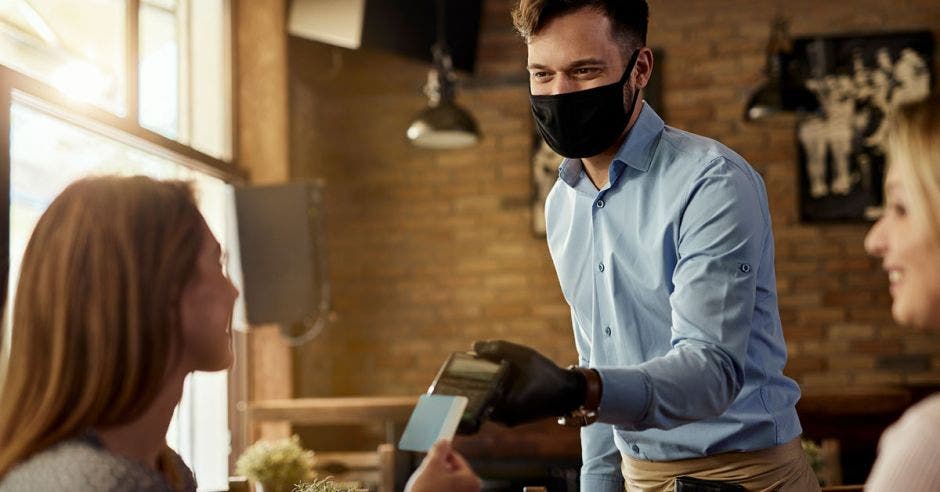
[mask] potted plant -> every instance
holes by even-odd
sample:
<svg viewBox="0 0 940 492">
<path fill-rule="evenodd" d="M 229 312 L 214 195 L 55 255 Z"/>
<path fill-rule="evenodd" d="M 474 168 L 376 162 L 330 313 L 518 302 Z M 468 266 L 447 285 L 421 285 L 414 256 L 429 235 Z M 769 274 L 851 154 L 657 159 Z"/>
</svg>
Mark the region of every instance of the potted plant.
<svg viewBox="0 0 940 492">
<path fill-rule="evenodd" d="M 825 485 L 823 478 L 824 474 L 825 461 L 818 445 L 813 441 L 808 439 L 802 438 L 801 441 L 802 448 L 812 469 L 817 476 L 821 485 Z"/>
<path fill-rule="evenodd" d="M 261 490 L 265 492 L 291 492 L 295 487 L 303 484 L 313 479 L 313 452 L 303 449 L 298 436 L 294 435 L 290 438 L 281 439 L 276 441 L 259 441 L 249 446 L 236 462 L 236 470 L 238 474 L 243 475 L 254 481 L 257 490 Z"/>
</svg>

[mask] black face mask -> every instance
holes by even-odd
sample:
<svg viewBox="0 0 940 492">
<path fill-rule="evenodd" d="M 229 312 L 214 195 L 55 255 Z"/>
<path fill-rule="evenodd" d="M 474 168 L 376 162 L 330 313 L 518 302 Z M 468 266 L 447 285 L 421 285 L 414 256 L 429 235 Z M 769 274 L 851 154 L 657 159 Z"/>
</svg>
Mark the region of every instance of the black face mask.
<svg viewBox="0 0 940 492">
<path fill-rule="evenodd" d="M 624 131 L 636 105 L 639 89 L 634 92 L 632 101 L 628 111 L 624 106 L 623 91 L 637 61 L 639 48 L 633 54 L 627 67 L 620 80 L 612 84 L 564 94 L 538 96 L 530 94 L 530 103 L 539 134 L 553 150 L 564 157 L 573 158 L 591 157 L 599 154 L 609 148 Z"/>
</svg>

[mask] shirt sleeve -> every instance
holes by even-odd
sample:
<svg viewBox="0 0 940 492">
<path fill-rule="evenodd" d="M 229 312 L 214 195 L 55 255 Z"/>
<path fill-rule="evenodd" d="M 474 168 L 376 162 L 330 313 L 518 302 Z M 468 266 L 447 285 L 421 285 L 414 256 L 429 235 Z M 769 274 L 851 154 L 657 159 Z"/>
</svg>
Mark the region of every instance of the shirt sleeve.
<svg viewBox="0 0 940 492">
<path fill-rule="evenodd" d="M 606 492 L 622 492 L 624 488 L 622 474 L 620 468 L 621 458 L 620 453 L 614 442 L 613 429 L 611 425 L 598 422 L 581 429 L 582 467 L 580 477 L 580 490 Z M 574 331 L 576 345 L 579 355 L 579 365 L 587 368 L 590 364 L 590 343 L 579 322 L 576 315 L 572 309 L 572 323 Z"/>
<path fill-rule="evenodd" d="M 639 430 L 650 428 L 670 429 L 687 423 L 719 416 L 731 405 L 743 385 L 747 346 L 756 299 L 757 276 L 770 228 L 765 191 L 759 177 L 741 164 L 719 157 L 692 183 L 677 221 L 676 244 L 677 262 L 672 276 L 673 290 L 670 299 L 672 322 L 670 352 L 635 366 L 618 368 L 598 368 L 604 387 L 599 415 L 601 421 L 618 425 L 627 430 Z"/>
<path fill-rule="evenodd" d="M 940 401 L 933 397 L 929 407 L 920 405 L 906 412 L 899 421 L 888 429 L 882 437 L 879 447 L 879 454 L 864 489 L 869 492 L 940 490 L 940 414 Z"/>
</svg>

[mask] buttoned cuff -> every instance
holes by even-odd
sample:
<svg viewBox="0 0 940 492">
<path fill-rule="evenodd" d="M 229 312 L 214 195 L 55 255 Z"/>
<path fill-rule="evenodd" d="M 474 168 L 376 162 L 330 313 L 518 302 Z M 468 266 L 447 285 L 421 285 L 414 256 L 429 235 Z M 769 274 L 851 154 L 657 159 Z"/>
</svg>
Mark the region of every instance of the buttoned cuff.
<svg viewBox="0 0 940 492">
<path fill-rule="evenodd" d="M 635 368 L 595 368 L 600 375 L 602 383 L 602 396 L 598 413 L 598 421 L 623 426 L 630 428 L 645 427 L 639 424 L 647 418 L 652 398 L 652 387 L 649 380 L 649 376 L 642 370 Z"/>
</svg>

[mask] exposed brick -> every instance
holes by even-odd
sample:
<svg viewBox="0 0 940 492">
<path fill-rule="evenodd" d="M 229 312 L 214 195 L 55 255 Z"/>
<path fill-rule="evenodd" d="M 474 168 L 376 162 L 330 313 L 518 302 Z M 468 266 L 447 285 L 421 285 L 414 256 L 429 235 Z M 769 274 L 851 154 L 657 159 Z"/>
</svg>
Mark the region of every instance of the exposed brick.
<svg viewBox="0 0 940 492">
<path fill-rule="evenodd" d="M 834 324 L 829 327 L 828 332 L 828 336 L 831 338 L 843 340 L 848 339 L 871 339 L 875 333 L 875 329 L 872 325 L 854 324 Z"/>
<path fill-rule="evenodd" d="M 829 372 L 822 373 L 806 374 L 802 379 L 802 384 L 809 386 L 838 386 L 850 384 L 851 379 L 850 375 L 845 373 Z"/>
<path fill-rule="evenodd" d="M 928 370 L 931 366 L 931 357 L 926 354 L 901 354 L 903 355 L 884 356 L 879 358 L 877 368 L 903 372 L 922 372 Z"/>
<path fill-rule="evenodd" d="M 824 333 L 824 328 L 818 325 L 813 326 L 809 325 L 796 325 L 784 325 L 784 336 L 788 341 L 811 340 L 818 340 L 822 338 Z"/>
<path fill-rule="evenodd" d="M 852 384 L 865 385 L 900 385 L 904 379 L 903 374 L 894 372 L 887 372 L 880 370 L 851 370 L 848 374 Z"/>
<path fill-rule="evenodd" d="M 798 314 L 798 318 L 801 323 L 812 324 L 821 324 L 825 325 L 831 323 L 843 321 L 845 318 L 845 310 L 839 307 L 824 307 L 820 308 L 809 308 L 801 309 Z"/>
<path fill-rule="evenodd" d="M 852 352 L 871 354 L 897 354 L 901 352 L 902 346 L 900 342 L 896 340 L 853 340 L 850 345 Z"/>
<path fill-rule="evenodd" d="M 343 69 L 332 80 L 322 81 L 322 69 L 331 65 L 329 50 L 292 51 L 292 143 L 295 178 L 326 178 L 330 269 L 337 320 L 316 342 L 295 351 L 296 395 L 412 394 L 423 391 L 449 350 L 465 350 L 473 339 L 501 337 L 532 345 L 564 364 L 575 358 L 569 315 L 544 239 L 530 233 L 531 215 L 526 205 L 532 189 L 528 158 L 532 135 L 525 70 L 526 45 L 513 33 L 508 13 L 515 0 L 485 0 L 476 73 L 462 74 L 458 100 L 473 112 L 485 136 L 476 148 L 439 153 L 410 147 L 403 134 L 406 124 L 427 102 L 421 91 L 428 64 L 368 50 L 343 51 Z M 870 224 L 809 224 L 799 222 L 796 115 L 782 115 L 754 125 L 740 121 L 747 96 L 762 79 L 763 53 L 778 0 L 658 0 L 651 5 L 650 43 L 665 54 L 656 67 L 662 77 L 666 123 L 718 139 L 743 155 L 762 174 L 768 191 L 774 230 L 780 312 L 791 358 L 786 370 L 803 384 L 940 383 L 940 344 L 893 324 L 886 278 L 877 259 L 868 258 L 861 244 Z M 916 29 L 931 26 L 940 35 L 940 9 L 934 0 L 829 2 L 797 0 L 786 8 L 814 13 L 792 18 L 793 35 Z"/>
<path fill-rule="evenodd" d="M 800 374 L 812 371 L 822 371 L 826 366 L 826 358 L 819 356 L 791 356 L 788 360 L 785 369 L 785 371 L 789 374 L 799 373 Z"/>
<path fill-rule="evenodd" d="M 826 305 L 842 305 L 847 306 L 866 305 L 870 305 L 874 298 L 873 292 L 867 291 L 861 291 L 844 290 L 836 292 L 827 292 L 823 299 Z"/>
<path fill-rule="evenodd" d="M 834 371 L 837 371 L 851 369 L 874 369 L 876 365 L 875 357 L 862 355 L 854 355 L 838 354 L 828 359 L 828 368 Z"/>
<path fill-rule="evenodd" d="M 866 272 L 871 270 L 870 262 L 868 259 L 844 258 L 833 259 L 827 260 L 824 265 L 825 270 L 829 272 L 847 272 L 862 271 Z"/>
</svg>

